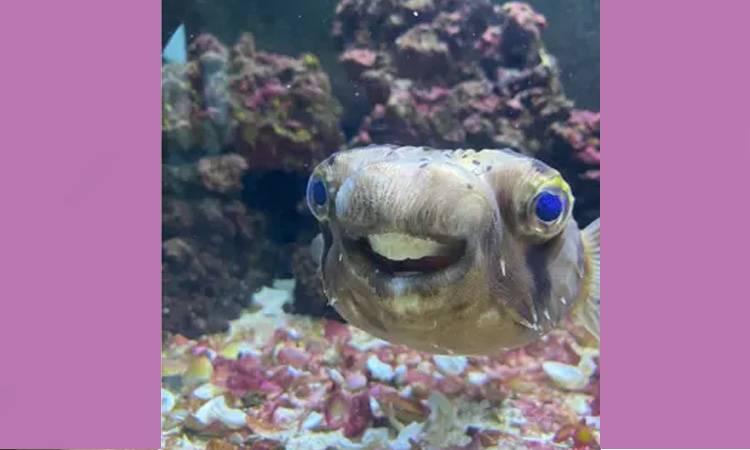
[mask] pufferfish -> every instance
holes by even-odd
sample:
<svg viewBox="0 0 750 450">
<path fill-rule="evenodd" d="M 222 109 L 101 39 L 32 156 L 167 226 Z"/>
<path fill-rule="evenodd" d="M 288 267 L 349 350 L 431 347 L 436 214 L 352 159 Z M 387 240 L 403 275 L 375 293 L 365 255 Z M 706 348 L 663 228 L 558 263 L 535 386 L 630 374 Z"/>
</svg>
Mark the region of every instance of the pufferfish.
<svg viewBox="0 0 750 450">
<path fill-rule="evenodd" d="M 307 185 L 307 204 L 322 229 L 311 245 L 329 303 L 351 324 L 383 340 L 431 353 L 485 355 L 531 343 L 560 325 L 565 316 L 573 315 L 598 339 L 599 335 L 600 273 L 599 218 L 581 231 L 571 214 L 574 199 L 569 186 L 559 172 L 540 161 L 511 150 L 443 150 L 409 146 L 375 145 L 335 153 L 315 167 Z"/>
</svg>

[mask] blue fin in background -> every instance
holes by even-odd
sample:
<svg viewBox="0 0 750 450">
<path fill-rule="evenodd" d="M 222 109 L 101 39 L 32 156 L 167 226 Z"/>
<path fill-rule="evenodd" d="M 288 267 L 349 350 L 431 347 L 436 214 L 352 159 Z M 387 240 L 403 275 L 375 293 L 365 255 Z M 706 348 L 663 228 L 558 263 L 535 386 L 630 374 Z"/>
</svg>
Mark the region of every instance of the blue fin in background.
<svg viewBox="0 0 750 450">
<path fill-rule="evenodd" d="M 162 53 L 162 57 L 168 62 L 175 63 L 187 63 L 186 37 L 184 24 L 181 24 L 173 34 L 169 40 Z"/>
</svg>

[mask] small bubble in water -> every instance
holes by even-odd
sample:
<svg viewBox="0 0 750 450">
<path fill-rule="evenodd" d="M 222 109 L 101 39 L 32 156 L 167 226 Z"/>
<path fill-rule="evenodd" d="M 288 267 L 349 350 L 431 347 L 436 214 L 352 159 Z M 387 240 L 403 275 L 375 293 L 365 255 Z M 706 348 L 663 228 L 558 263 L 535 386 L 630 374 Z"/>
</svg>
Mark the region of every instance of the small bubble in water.
<svg viewBox="0 0 750 450">
<path fill-rule="evenodd" d="M 414 11 L 413 14 L 416 18 L 417 17 L 419 16 L 419 13 L 416 11 Z"/>
</svg>

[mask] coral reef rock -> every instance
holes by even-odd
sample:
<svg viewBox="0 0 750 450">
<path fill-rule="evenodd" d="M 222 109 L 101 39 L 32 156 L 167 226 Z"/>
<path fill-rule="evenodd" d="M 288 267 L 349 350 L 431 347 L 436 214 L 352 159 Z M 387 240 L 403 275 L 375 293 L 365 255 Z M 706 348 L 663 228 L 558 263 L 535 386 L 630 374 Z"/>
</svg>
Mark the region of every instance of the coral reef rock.
<svg viewBox="0 0 750 450">
<path fill-rule="evenodd" d="M 558 165 L 577 190 L 576 214 L 587 221 L 598 216 L 599 161 L 598 114 L 576 110 L 563 91 L 556 59 L 546 51 L 541 38 L 547 20 L 525 3 L 513 2 L 500 5 L 487 0 L 340 0 L 332 32 L 341 51 L 339 60 L 356 84 L 366 95 L 371 108 L 350 144 L 390 143 L 448 148 L 462 147 L 483 148 L 510 147 Z"/>
<path fill-rule="evenodd" d="M 240 177 L 248 169 L 244 158 L 234 154 L 202 157 L 195 162 L 163 166 L 162 256 L 163 286 L 163 324 L 165 330 L 193 337 L 204 333 L 225 330 L 228 320 L 238 316 L 243 308 L 248 306 L 251 295 L 271 274 L 266 270 L 262 270 L 264 255 L 272 251 L 263 237 L 264 221 L 262 214 L 249 210 L 238 198 L 238 192 L 241 188 Z"/>
<path fill-rule="evenodd" d="M 309 53 L 297 59 L 256 49 L 251 34 L 244 34 L 230 50 L 210 34 L 201 34 L 189 44 L 187 65 L 165 64 L 162 71 L 163 111 L 163 133 L 167 149 L 218 153 L 229 147 L 234 147 L 246 158 L 250 169 L 275 169 L 306 172 L 315 164 L 340 147 L 344 138 L 338 126 L 342 108 L 332 95 L 328 77 L 321 69 L 317 58 Z"/>
</svg>

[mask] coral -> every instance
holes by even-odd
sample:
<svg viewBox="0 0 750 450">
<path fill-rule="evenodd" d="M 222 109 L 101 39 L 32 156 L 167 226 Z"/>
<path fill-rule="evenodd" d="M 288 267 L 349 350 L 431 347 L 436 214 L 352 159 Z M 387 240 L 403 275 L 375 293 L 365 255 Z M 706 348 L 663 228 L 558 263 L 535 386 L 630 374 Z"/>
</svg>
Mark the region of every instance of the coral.
<svg viewBox="0 0 750 450">
<path fill-rule="evenodd" d="M 355 76 L 360 76 L 362 72 L 373 67 L 376 61 L 377 55 L 375 52 L 367 49 L 357 49 L 355 48 L 344 51 L 339 58 L 339 60 L 345 67 L 347 71 Z"/>
<path fill-rule="evenodd" d="M 251 34 L 244 34 L 230 50 L 210 34 L 201 34 L 189 44 L 187 66 L 168 64 L 162 69 L 163 112 L 163 134 L 170 157 L 179 150 L 219 153 L 231 147 L 246 158 L 250 170 L 266 170 L 275 169 L 304 172 L 309 171 L 310 167 L 341 146 L 343 138 L 338 126 L 341 107 L 331 94 L 330 82 L 314 55 L 303 55 L 297 59 L 256 49 Z"/>
<path fill-rule="evenodd" d="M 162 65 L 162 134 L 170 144 L 181 149 L 191 146 L 193 142 L 193 135 L 191 119 L 192 109 L 192 87 L 188 78 L 188 66 L 173 64 Z"/>
<path fill-rule="evenodd" d="M 263 238 L 264 218 L 260 213 L 248 210 L 238 198 L 238 192 L 241 188 L 240 178 L 247 169 L 246 161 L 236 153 L 217 156 L 206 156 L 193 163 L 163 166 L 163 204 L 162 219 L 163 233 L 162 256 L 163 296 L 163 326 L 165 330 L 193 337 L 208 332 L 224 330 L 229 319 L 237 317 L 243 308 L 249 305 L 250 296 L 261 284 L 269 279 L 270 272 L 259 269 L 265 253 L 271 251 Z"/>
<path fill-rule="evenodd" d="M 197 168 L 205 187 L 209 190 L 221 193 L 236 192 L 242 190 L 242 175 L 249 168 L 244 158 L 235 154 L 228 154 L 219 156 L 202 158 L 198 163 Z"/>
<path fill-rule="evenodd" d="M 490 148 L 511 147 L 549 162 L 558 162 L 563 174 L 574 186 L 577 199 L 576 214 L 586 221 L 598 215 L 598 114 L 575 110 L 572 102 L 564 95 L 556 60 L 546 51 L 541 39 L 547 20 L 525 3 L 513 2 L 499 5 L 487 0 L 340 0 L 332 32 L 341 51 L 339 60 L 353 79 L 365 89 L 370 110 L 350 144 L 389 143 L 453 148 L 458 147 Z"/>
</svg>

